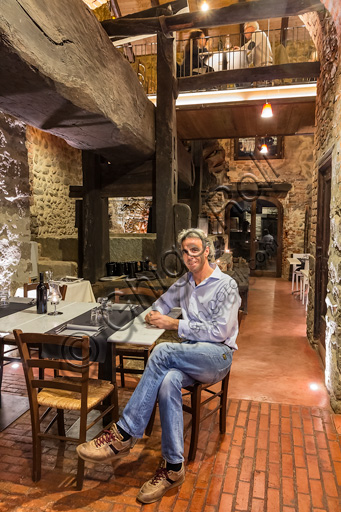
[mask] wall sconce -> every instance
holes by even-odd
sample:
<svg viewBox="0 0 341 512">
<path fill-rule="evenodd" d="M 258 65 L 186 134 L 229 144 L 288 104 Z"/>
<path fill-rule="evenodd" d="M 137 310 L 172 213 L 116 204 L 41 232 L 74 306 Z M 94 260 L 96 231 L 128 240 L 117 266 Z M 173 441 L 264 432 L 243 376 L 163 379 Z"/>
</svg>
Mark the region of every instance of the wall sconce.
<svg viewBox="0 0 341 512">
<path fill-rule="evenodd" d="M 207 2 L 205 0 L 201 5 L 201 10 L 204 11 L 204 12 L 209 10 L 209 6 Z"/>
<path fill-rule="evenodd" d="M 266 101 L 266 102 L 263 106 L 262 112 L 261 115 L 262 118 L 268 118 L 273 117 L 273 113 L 272 109 L 271 104 Z"/>
</svg>

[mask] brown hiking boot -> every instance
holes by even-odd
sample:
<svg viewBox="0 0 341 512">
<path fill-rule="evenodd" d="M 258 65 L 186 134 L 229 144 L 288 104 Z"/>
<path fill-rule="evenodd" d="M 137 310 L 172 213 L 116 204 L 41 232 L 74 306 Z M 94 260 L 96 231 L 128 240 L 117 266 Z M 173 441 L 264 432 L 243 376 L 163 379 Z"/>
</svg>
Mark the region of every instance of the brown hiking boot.
<svg viewBox="0 0 341 512">
<path fill-rule="evenodd" d="M 105 462 L 124 457 L 129 454 L 130 450 L 136 443 L 136 438 L 131 437 L 127 441 L 123 441 L 123 437 L 120 433 L 115 422 L 109 430 L 105 430 L 101 436 L 83 444 L 78 445 L 76 449 L 79 456 L 86 461 L 95 462 Z"/>
<path fill-rule="evenodd" d="M 144 483 L 139 492 L 137 499 L 143 503 L 152 503 L 161 499 L 164 494 L 169 490 L 182 484 L 185 479 L 185 470 L 184 463 L 179 471 L 175 471 L 166 469 L 166 462 L 164 459 L 152 479 Z"/>
</svg>

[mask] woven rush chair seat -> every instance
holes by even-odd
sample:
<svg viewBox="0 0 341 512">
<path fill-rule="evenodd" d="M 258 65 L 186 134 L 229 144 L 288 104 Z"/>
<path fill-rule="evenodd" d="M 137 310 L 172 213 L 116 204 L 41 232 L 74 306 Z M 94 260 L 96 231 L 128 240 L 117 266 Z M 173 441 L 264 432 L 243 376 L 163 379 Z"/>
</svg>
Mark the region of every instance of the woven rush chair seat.
<svg viewBox="0 0 341 512">
<path fill-rule="evenodd" d="M 37 398 L 38 404 L 42 406 L 52 407 L 57 409 L 74 410 L 81 410 L 81 396 L 79 392 L 49 388 L 44 388 L 38 393 Z M 95 407 L 111 393 L 114 391 L 114 385 L 107 381 L 101 380 L 89 379 L 88 384 L 87 409 L 88 411 Z M 68 384 L 81 384 L 81 380 L 74 377 L 57 377 L 52 380 L 56 382 Z"/>
<path fill-rule="evenodd" d="M 117 391 L 116 384 L 100 380 L 89 379 L 90 367 L 90 343 L 88 335 L 80 337 L 33 333 L 24 333 L 20 330 L 14 330 L 14 336 L 20 352 L 27 388 L 30 405 L 30 411 L 32 432 L 33 458 L 32 478 L 35 483 L 41 479 L 41 462 L 42 450 L 41 443 L 43 438 L 54 439 L 60 441 L 69 441 L 80 445 L 86 441 L 86 433 L 93 425 L 104 418 L 110 413 L 112 422 L 114 418 L 115 403 L 117 403 Z M 62 347 L 70 347 L 80 350 L 82 357 L 71 361 L 61 359 L 50 359 L 42 357 L 44 346 L 55 345 Z M 76 437 L 66 436 L 64 422 L 64 410 L 78 410 L 80 414 L 79 433 Z M 78 490 L 82 490 L 84 475 L 84 460 L 78 457 L 76 481 Z M 56 413 L 45 429 L 42 429 L 42 421 L 55 409 Z M 88 424 L 87 419 L 88 412 L 95 409 L 101 413 Z M 50 429 L 55 422 L 57 423 L 58 434 L 51 433 Z M 44 373 L 54 374 L 54 378 L 45 378 Z M 40 415 L 40 405 L 47 409 Z M 38 354 L 31 349 L 39 346 Z M 109 404 L 104 403 L 104 399 L 109 399 Z M 67 372 L 67 376 L 62 375 L 61 372 Z"/>
</svg>

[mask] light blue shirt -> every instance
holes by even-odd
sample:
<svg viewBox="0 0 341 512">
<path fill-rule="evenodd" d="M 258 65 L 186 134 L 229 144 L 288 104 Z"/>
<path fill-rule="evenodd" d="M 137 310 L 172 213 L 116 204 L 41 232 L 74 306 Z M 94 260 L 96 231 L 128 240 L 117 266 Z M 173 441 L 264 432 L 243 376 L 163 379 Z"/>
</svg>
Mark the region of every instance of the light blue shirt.
<svg viewBox="0 0 341 512">
<path fill-rule="evenodd" d="M 193 341 L 223 342 L 235 351 L 237 347 L 236 340 L 238 333 L 238 312 L 241 302 L 236 281 L 222 272 L 216 264 L 210 264 L 214 270 L 210 276 L 196 286 L 191 272 L 186 273 L 163 294 L 153 305 L 153 309 L 167 315 L 173 307 L 181 307 L 182 313 L 182 318 L 179 322 L 178 335 L 183 338 Z"/>
</svg>

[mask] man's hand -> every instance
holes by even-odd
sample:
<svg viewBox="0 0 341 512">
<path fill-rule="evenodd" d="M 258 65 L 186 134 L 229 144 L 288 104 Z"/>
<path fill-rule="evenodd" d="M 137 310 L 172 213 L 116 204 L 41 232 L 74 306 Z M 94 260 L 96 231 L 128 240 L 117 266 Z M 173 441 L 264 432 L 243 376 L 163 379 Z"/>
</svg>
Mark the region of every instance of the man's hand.
<svg viewBox="0 0 341 512">
<path fill-rule="evenodd" d="M 162 315 L 160 312 L 156 311 L 152 311 L 146 315 L 145 320 L 148 323 L 161 329 L 170 330 L 178 330 L 179 320 L 175 319 L 172 318 L 166 315 Z"/>
</svg>

